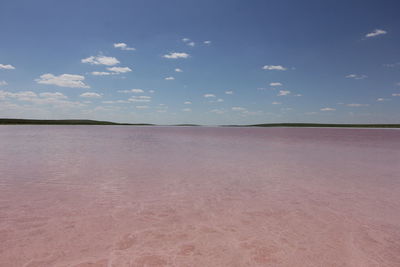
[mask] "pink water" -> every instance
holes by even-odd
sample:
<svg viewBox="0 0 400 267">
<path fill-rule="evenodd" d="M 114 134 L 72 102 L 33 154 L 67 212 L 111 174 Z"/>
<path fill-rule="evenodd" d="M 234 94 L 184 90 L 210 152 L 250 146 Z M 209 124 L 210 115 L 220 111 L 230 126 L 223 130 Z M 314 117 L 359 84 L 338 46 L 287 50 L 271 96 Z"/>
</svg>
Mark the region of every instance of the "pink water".
<svg viewBox="0 0 400 267">
<path fill-rule="evenodd" d="M 123 266 L 361 266 L 400 266 L 400 131 L 371 129 L 233 128 L 93 126 L 0 126 L 0 266 L 46 267 Z"/>
</svg>

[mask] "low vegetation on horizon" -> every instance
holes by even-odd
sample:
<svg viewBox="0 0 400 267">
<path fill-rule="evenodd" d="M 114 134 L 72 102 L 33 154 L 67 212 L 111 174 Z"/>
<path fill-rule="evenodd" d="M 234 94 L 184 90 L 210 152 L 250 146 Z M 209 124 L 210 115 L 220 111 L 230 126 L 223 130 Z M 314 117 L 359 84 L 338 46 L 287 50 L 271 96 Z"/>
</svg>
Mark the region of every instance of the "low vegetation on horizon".
<svg viewBox="0 0 400 267">
<path fill-rule="evenodd" d="M 28 119 L 20 119 L 0 118 L 0 125 L 119 125 L 142 126 L 155 126 L 155 124 L 145 123 L 119 123 L 106 121 L 88 120 L 50 120 Z M 221 125 L 224 127 L 340 127 L 363 128 L 400 128 L 400 124 L 342 124 L 320 123 L 267 123 L 263 124 L 241 125 Z M 177 124 L 172 126 L 202 126 L 195 124 Z"/>
</svg>

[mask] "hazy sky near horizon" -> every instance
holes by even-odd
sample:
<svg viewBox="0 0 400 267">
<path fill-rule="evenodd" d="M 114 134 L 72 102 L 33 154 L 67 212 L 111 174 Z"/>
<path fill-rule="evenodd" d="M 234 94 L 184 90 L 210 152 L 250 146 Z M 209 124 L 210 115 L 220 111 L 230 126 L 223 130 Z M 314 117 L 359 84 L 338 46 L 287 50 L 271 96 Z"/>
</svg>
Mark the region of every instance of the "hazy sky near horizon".
<svg viewBox="0 0 400 267">
<path fill-rule="evenodd" d="M 56 119 L 81 118 L 135 123 L 142 122 L 163 124 L 184 123 L 215 124 L 237 124 L 279 122 L 384 123 L 400 123 L 400 2 L 395 0 L 320 1 L 314 0 L 251 0 L 206 0 L 76 1 L 43 1 L 2 0 L 0 4 L 0 117 Z"/>
</svg>

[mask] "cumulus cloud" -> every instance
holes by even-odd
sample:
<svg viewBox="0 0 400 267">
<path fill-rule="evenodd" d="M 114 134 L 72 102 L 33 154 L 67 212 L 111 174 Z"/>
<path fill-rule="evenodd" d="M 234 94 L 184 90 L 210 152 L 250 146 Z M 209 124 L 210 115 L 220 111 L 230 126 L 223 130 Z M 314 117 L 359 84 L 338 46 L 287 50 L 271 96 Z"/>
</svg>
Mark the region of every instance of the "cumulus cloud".
<svg viewBox="0 0 400 267">
<path fill-rule="evenodd" d="M 210 45 L 211 43 L 211 41 L 207 40 L 203 42 L 205 45 Z"/>
<path fill-rule="evenodd" d="M 125 100 L 108 100 L 106 101 L 102 101 L 102 103 L 107 104 L 117 104 L 126 103 L 130 103 L 129 101 Z"/>
<path fill-rule="evenodd" d="M 0 64 L 0 69 L 12 70 L 16 68 L 15 67 L 9 64 Z"/>
<path fill-rule="evenodd" d="M 226 112 L 226 111 L 222 109 L 214 109 L 209 111 L 212 113 L 221 114 L 227 113 Z"/>
<path fill-rule="evenodd" d="M 366 34 L 365 37 L 369 38 L 374 37 L 381 35 L 387 34 L 388 33 L 384 30 L 380 29 L 375 29 L 375 30 L 371 32 Z"/>
<path fill-rule="evenodd" d="M 359 107 L 370 106 L 368 104 L 364 104 L 354 103 L 349 103 L 351 104 L 346 104 L 346 106 L 351 107 Z"/>
<path fill-rule="evenodd" d="M 394 97 L 400 96 L 400 93 L 393 93 L 392 96 L 396 96 Z"/>
<path fill-rule="evenodd" d="M 109 57 L 101 55 L 97 55 L 99 56 L 91 56 L 87 58 L 81 60 L 82 63 L 86 63 L 94 65 L 103 65 L 112 66 L 120 63 L 119 60 L 114 57 Z"/>
<path fill-rule="evenodd" d="M 171 59 L 188 58 L 189 56 L 190 55 L 184 52 L 171 52 L 171 53 L 163 55 L 164 58 Z"/>
<path fill-rule="evenodd" d="M 193 103 L 190 101 L 185 101 L 184 104 L 187 105 L 191 105 Z"/>
<path fill-rule="evenodd" d="M 376 98 L 378 99 L 375 101 L 381 102 L 388 101 L 391 99 L 381 98 Z"/>
<path fill-rule="evenodd" d="M 195 46 L 195 42 L 191 41 L 193 42 L 188 42 L 187 45 L 193 47 Z"/>
<path fill-rule="evenodd" d="M 275 70 L 286 71 L 287 69 L 287 68 L 280 65 L 266 65 L 261 68 L 264 70 Z"/>
<path fill-rule="evenodd" d="M 177 68 L 176 67 L 175 72 L 183 72 L 183 70 L 179 68 Z"/>
<path fill-rule="evenodd" d="M 283 104 L 281 102 L 277 102 L 275 101 L 271 103 L 274 105 L 278 105 Z"/>
<path fill-rule="evenodd" d="M 367 78 L 367 76 L 362 74 L 363 75 L 357 74 L 350 74 L 344 77 L 349 78 L 350 78 L 358 80 Z"/>
<path fill-rule="evenodd" d="M 203 96 L 206 98 L 212 98 L 217 97 L 213 94 L 204 94 Z"/>
<path fill-rule="evenodd" d="M 113 72 L 117 74 L 130 72 L 133 70 L 128 67 L 110 67 L 106 69 L 108 69 L 108 70 Z"/>
<path fill-rule="evenodd" d="M 189 108 L 185 108 L 183 109 L 182 110 L 182 111 L 186 112 L 190 112 L 193 111 Z"/>
<path fill-rule="evenodd" d="M 41 84 L 55 85 L 60 87 L 79 88 L 89 88 L 91 87 L 87 85 L 83 82 L 85 79 L 85 77 L 81 75 L 65 74 L 61 74 L 63 75 L 56 76 L 50 73 L 49 73 L 39 76 L 41 77 L 34 80 L 38 83 Z"/>
<path fill-rule="evenodd" d="M 90 73 L 93 75 L 98 76 L 112 75 L 111 74 L 113 73 L 107 72 L 103 72 L 95 71 Z"/>
<path fill-rule="evenodd" d="M 400 66 L 400 62 L 395 62 L 397 63 L 384 64 L 385 67 L 391 67 L 389 68 Z"/>
<path fill-rule="evenodd" d="M 319 110 L 324 111 L 335 111 L 336 109 L 335 108 L 325 107 L 326 108 L 322 108 Z"/>
<path fill-rule="evenodd" d="M 224 100 L 220 98 L 215 101 L 217 102 L 224 102 Z"/>
<path fill-rule="evenodd" d="M 29 102 L 36 105 L 52 105 L 57 108 L 69 108 L 80 107 L 84 105 L 79 102 L 75 102 L 66 100 L 67 96 L 59 92 L 44 92 L 39 94 L 39 95 L 32 91 L 9 92 L 0 90 L 0 99 L 10 98 L 25 102 Z"/>
<path fill-rule="evenodd" d="M 93 92 L 84 92 L 86 93 L 82 93 L 80 96 L 80 97 L 89 98 L 101 98 L 102 96 L 103 95 Z"/>
<path fill-rule="evenodd" d="M 189 42 L 191 40 L 188 38 L 182 38 L 182 41 L 185 42 Z"/>
<path fill-rule="evenodd" d="M 282 83 L 278 82 L 271 82 L 269 85 L 273 87 L 280 86 L 282 86 Z"/>
<path fill-rule="evenodd" d="M 225 91 L 225 94 L 232 95 L 234 92 L 231 90 L 227 90 L 229 91 Z"/>
<path fill-rule="evenodd" d="M 278 94 L 278 96 L 286 96 L 290 94 L 292 92 L 288 90 L 280 90 Z"/>
<path fill-rule="evenodd" d="M 132 51 L 136 50 L 136 49 L 132 47 L 127 47 L 129 46 L 125 43 L 115 43 L 113 44 L 114 48 L 118 48 L 122 50 Z"/>
<path fill-rule="evenodd" d="M 171 76 L 164 78 L 166 80 L 175 80 L 175 78 Z"/>
<path fill-rule="evenodd" d="M 232 110 L 235 111 L 246 111 L 247 109 L 243 107 L 232 107 Z"/>
<path fill-rule="evenodd" d="M 144 90 L 142 89 L 132 89 L 128 90 L 118 90 L 119 93 L 144 93 Z"/>
<path fill-rule="evenodd" d="M 149 96 L 133 96 L 129 98 L 128 101 L 133 102 L 149 102 L 151 101 L 151 97 Z"/>
<path fill-rule="evenodd" d="M 68 97 L 63 94 L 64 93 L 56 92 L 44 92 L 39 94 L 40 97 L 56 99 L 65 99 Z"/>
<path fill-rule="evenodd" d="M 10 92 L 7 91 L 0 90 L 0 99 L 11 98 L 13 98 L 22 101 L 29 101 L 38 96 L 35 92 L 31 91 Z"/>
<path fill-rule="evenodd" d="M 5 81 L 3 80 L 1 81 L 0 82 L 0 86 L 4 86 L 9 84 Z"/>
</svg>

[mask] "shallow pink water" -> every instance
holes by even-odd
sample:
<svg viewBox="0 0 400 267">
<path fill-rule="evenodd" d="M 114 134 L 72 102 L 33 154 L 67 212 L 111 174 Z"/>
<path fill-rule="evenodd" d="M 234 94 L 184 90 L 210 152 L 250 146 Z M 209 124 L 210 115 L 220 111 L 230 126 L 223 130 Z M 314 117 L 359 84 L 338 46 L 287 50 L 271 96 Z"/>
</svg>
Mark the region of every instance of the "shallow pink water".
<svg viewBox="0 0 400 267">
<path fill-rule="evenodd" d="M 55 266 L 59 267 L 110 266 L 349 266 L 400 266 L 400 131 L 370 129 L 231 128 L 92 126 L 0 126 L 0 266 Z"/>
</svg>

